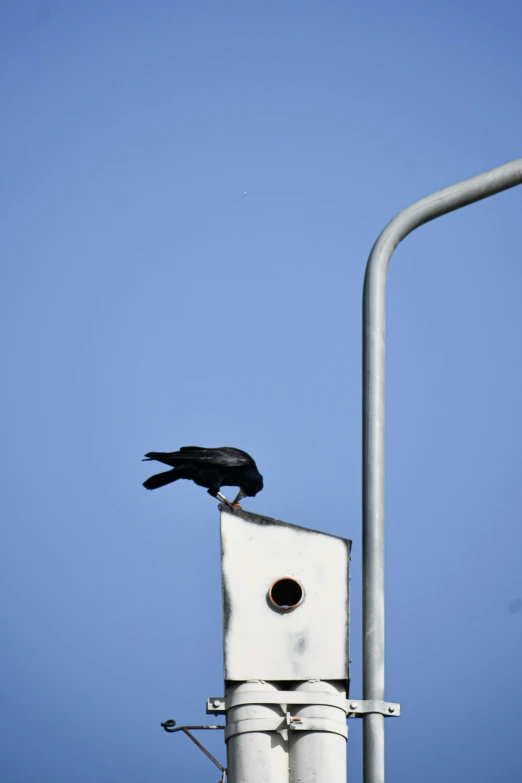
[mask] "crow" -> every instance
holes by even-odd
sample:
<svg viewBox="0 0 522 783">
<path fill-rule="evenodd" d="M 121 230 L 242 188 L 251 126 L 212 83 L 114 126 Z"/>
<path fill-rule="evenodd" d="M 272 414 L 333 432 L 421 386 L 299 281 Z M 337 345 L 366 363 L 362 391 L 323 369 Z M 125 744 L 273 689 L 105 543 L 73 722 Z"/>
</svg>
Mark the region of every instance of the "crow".
<svg viewBox="0 0 522 783">
<path fill-rule="evenodd" d="M 254 496 L 263 489 L 263 479 L 254 461 L 246 452 L 230 447 L 208 448 L 189 446 L 174 452 L 148 452 L 143 461 L 154 460 L 172 467 L 172 470 L 153 475 L 142 484 L 147 489 L 152 490 L 181 479 L 188 479 L 200 486 L 206 487 L 210 495 L 230 505 L 236 505 L 244 497 Z M 219 492 L 222 486 L 239 486 L 239 492 L 232 504 Z"/>
</svg>

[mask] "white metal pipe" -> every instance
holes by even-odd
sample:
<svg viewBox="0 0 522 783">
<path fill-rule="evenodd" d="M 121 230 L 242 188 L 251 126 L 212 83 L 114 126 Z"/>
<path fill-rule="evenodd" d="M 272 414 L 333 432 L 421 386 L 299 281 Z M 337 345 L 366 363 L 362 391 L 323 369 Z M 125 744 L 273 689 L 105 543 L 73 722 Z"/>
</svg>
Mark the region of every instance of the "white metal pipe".
<svg viewBox="0 0 522 783">
<path fill-rule="evenodd" d="M 346 783 L 346 739 L 339 734 L 329 731 L 295 731 L 289 730 L 290 783 Z M 318 705 L 292 707 L 292 717 L 301 718 L 326 720 L 346 725 L 346 712 L 337 707 Z M 314 680 L 301 683 L 293 689 L 297 691 L 341 693 L 346 699 L 344 683 Z"/>
<path fill-rule="evenodd" d="M 227 743 L 227 755 L 228 783 L 288 783 L 289 776 L 288 761 L 288 742 L 284 740 L 281 734 L 275 731 L 249 731 L 231 736 Z M 227 713 L 227 725 L 241 721 L 255 719 L 271 719 L 275 722 L 281 722 L 283 718 L 281 708 L 277 705 L 248 704 L 230 708 Z M 227 698 L 248 691 L 275 691 L 279 689 L 276 684 L 257 680 L 251 680 L 247 682 L 228 684 L 226 691 Z"/>
<path fill-rule="evenodd" d="M 366 269 L 363 298 L 363 699 L 384 701 L 384 479 L 385 461 L 384 438 L 385 412 L 385 316 L 387 270 L 392 255 L 399 242 L 419 226 L 438 217 L 522 183 L 522 158 L 516 160 L 444 189 L 416 202 L 396 216 L 383 230 L 373 246 Z M 369 714 L 364 717 L 364 783 L 384 783 L 384 716 L 377 714 Z"/>
</svg>

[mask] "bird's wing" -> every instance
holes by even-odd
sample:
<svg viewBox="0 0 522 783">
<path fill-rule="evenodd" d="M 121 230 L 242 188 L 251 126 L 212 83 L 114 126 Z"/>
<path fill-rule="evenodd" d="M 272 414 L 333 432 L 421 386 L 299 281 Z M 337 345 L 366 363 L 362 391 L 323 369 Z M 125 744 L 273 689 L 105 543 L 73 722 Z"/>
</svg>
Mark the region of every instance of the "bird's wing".
<svg viewBox="0 0 522 783">
<path fill-rule="evenodd" d="M 253 464 L 253 460 L 246 452 L 230 447 L 208 448 L 190 446 L 181 448 L 176 452 L 150 452 L 145 455 L 146 459 L 151 459 L 171 465 L 179 465 L 180 463 L 191 464 L 200 463 L 198 464 L 212 465 L 226 467 L 240 467 Z"/>
<path fill-rule="evenodd" d="M 232 447 L 205 448 L 197 447 L 182 447 L 179 452 L 184 458 L 200 462 L 211 465 L 219 465 L 229 467 L 239 467 L 251 464 L 253 460 L 246 452 Z"/>
</svg>

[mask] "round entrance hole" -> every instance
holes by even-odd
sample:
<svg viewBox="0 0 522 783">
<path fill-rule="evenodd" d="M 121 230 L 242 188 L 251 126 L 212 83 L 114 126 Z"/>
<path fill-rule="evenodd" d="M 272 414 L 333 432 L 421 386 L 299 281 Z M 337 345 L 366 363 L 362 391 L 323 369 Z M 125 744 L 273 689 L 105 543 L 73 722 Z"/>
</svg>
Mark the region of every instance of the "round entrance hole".
<svg viewBox="0 0 522 783">
<path fill-rule="evenodd" d="M 289 610 L 293 609 L 299 605 L 303 599 L 303 589 L 297 580 L 291 577 L 285 577 L 275 581 L 272 585 L 269 591 L 269 601 L 277 608 L 283 610 Z"/>
</svg>

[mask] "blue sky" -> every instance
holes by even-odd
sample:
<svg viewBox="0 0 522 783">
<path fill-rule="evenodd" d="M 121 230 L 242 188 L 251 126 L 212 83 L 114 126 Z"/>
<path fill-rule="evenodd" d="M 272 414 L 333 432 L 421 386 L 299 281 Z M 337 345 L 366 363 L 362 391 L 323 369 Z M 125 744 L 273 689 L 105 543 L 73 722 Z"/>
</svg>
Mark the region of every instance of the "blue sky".
<svg viewBox="0 0 522 783">
<path fill-rule="evenodd" d="M 148 494 L 140 484 L 149 474 L 142 453 L 187 445 L 235 445 L 253 453 L 265 478 L 265 489 L 246 509 L 353 539 L 352 644 L 353 696 L 361 695 L 361 465 L 361 291 L 366 258 L 377 234 L 394 214 L 425 194 L 521 156 L 521 9 L 517 2 L 365 3 L 313 2 L 28 2 L 0 3 L 2 188 L 2 515 L 0 645 L 1 778 L 8 783 L 98 783 L 216 779 L 212 766 L 186 739 L 163 734 L 160 721 L 203 722 L 206 697 L 223 692 L 218 517 L 215 502 L 188 481 Z M 522 761 L 518 749 L 522 634 L 521 329 L 522 271 L 520 237 L 522 189 L 515 189 L 426 225 L 404 241 L 391 262 L 388 307 L 387 467 L 387 698 L 403 704 L 403 718 L 387 722 L 387 783 L 457 781 L 521 783 Z M 350 721 L 349 779 L 361 781 L 361 726 Z M 205 738 L 218 757 L 225 759 L 221 736 Z"/>
</svg>

